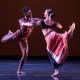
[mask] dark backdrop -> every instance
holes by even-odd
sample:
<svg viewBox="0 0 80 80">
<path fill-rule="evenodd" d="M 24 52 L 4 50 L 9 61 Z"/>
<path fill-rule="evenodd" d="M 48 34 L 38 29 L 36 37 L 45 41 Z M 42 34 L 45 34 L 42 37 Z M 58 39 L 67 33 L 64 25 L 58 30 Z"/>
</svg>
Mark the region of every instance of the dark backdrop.
<svg viewBox="0 0 80 80">
<path fill-rule="evenodd" d="M 55 13 L 55 17 L 54 19 L 60 23 L 62 24 L 63 28 L 61 31 L 57 30 L 57 31 L 61 32 L 65 32 L 63 31 L 68 30 L 68 27 L 72 24 L 73 20 L 76 24 L 76 28 L 74 34 L 74 36 L 72 40 L 70 40 L 69 45 L 69 56 L 80 56 L 80 24 L 79 26 L 80 22 L 80 0 L 0 0 L 0 40 L 4 34 L 5 35 L 8 31 L 10 28 L 13 32 L 14 31 L 19 28 L 18 21 L 18 19 L 22 18 L 23 16 L 21 12 L 21 10 L 24 6 L 28 6 L 32 9 L 33 17 L 36 17 L 43 18 L 43 14 L 45 9 L 47 8 L 51 8 L 54 9 Z M 29 42 L 29 55 L 32 56 L 46 56 L 47 54 L 46 48 L 45 50 L 46 44 L 44 38 L 41 31 L 41 27 L 37 26 L 39 27 L 34 28 L 34 29 L 31 35 L 28 40 Z M 17 41 L 11 42 L 12 41 L 5 43 L 4 44 L 0 42 L 0 55 L 21 55 L 21 53 L 18 42 Z"/>
</svg>

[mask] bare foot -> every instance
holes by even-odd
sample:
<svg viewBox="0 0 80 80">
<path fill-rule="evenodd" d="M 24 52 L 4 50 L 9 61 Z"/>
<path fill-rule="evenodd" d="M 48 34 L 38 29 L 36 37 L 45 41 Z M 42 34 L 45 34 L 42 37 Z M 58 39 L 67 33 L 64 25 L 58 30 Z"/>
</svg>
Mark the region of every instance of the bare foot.
<svg viewBox="0 0 80 80">
<path fill-rule="evenodd" d="M 17 71 L 17 74 L 25 74 L 25 72 L 21 71 Z"/>
<path fill-rule="evenodd" d="M 55 72 L 50 76 L 52 77 L 58 75 L 59 73 L 58 69 L 55 69 Z"/>
<path fill-rule="evenodd" d="M 10 29 L 7 34 L 1 39 L 1 43 L 2 41 L 3 43 L 7 41 L 13 37 L 13 31 L 12 33 Z"/>
<path fill-rule="evenodd" d="M 70 27 L 71 29 L 75 29 L 75 24 L 74 21 Z"/>
</svg>

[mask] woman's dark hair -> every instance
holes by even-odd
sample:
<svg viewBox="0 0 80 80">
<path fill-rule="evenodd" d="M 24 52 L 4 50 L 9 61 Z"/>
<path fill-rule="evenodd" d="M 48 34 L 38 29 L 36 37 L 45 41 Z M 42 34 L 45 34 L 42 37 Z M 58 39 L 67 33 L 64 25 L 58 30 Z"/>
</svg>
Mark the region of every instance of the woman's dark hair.
<svg viewBox="0 0 80 80">
<path fill-rule="evenodd" d="M 52 14 L 51 17 L 52 19 L 54 17 L 54 13 L 53 9 L 46 9 L 49 17 L 50 14 Z"/>
<path fill-rule="evenodd" d="M 31 12 L 31 9 L 30 8 L 25 6 L 26 7 L 23 7 L 22 11 L 25 15 L 28 11 L 29 13 L 29 9 Z"/>
</svg>

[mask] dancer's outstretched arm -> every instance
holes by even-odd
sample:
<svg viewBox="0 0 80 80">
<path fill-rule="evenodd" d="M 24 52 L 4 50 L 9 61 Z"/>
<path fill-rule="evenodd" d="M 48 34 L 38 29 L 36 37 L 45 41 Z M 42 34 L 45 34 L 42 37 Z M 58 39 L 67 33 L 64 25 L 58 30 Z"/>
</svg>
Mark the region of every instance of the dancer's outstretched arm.
<svg viewBox="0 0 80 80">
<path fill-rule="evenodd" d="M 24 22 L 21 20 L 19 20 L 20 27 L 21 26 L 33 26 L 33 23 L 31 22 Z"/>
<path fill-rule="evenodd" d="M 41 24 L 41 20 L 43 19 L 37 18 L 32 18 L 32 21 L 34 25 L 34 27 L 42 25 Z"/>
</svg>

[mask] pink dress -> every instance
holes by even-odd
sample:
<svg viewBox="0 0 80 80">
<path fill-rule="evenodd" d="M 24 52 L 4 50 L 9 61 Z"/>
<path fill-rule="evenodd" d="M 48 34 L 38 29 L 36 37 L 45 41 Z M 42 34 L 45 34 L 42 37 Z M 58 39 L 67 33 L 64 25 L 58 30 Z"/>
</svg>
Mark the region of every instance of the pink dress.
<svg viewBox="0 0 80 80">
<path fill-rule="evenodd" d="M 59 64 L 64 62 L 68 55 L 67 51 L 68 53 L 68 36 L 67 32 L 66 32 L 62 34 L 57 33 L 54 31 L 53 30 L 50 34 L 45 37 L 45 38 L 47 45 L 47 49 L 49 53 L 50 51 L 50 53 L 57 63 L 59 63 Z"/>
</svg>

